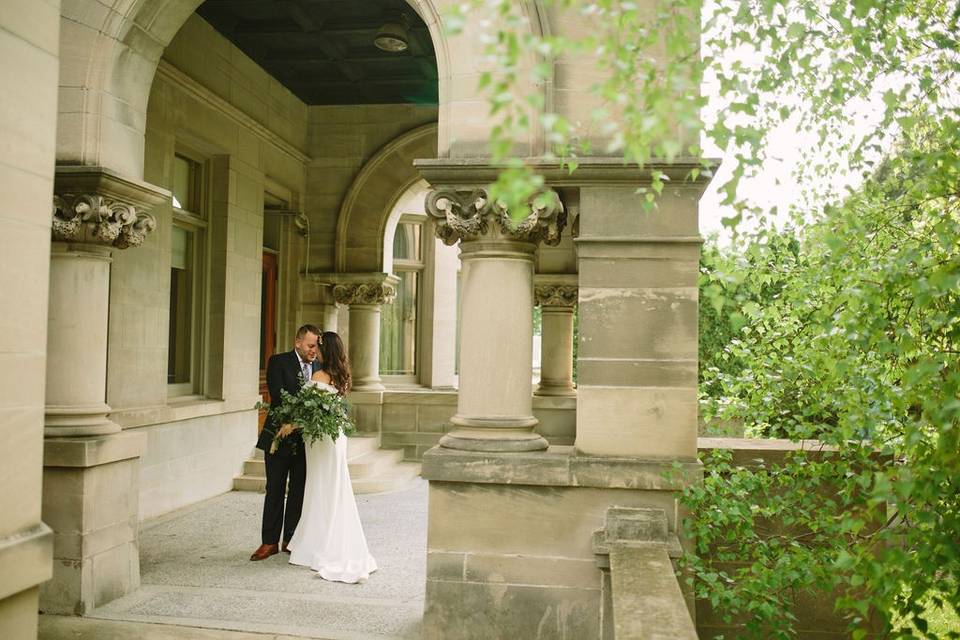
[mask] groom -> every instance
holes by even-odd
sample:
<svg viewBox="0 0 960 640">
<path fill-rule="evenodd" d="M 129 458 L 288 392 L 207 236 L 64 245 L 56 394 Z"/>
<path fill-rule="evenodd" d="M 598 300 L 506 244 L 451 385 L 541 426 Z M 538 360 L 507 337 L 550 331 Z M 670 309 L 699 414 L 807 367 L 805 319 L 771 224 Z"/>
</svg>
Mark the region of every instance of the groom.
<svg viewBox="0 0 960 640">
<path fill-rule="evenodd" d="M 284 439 L 275 453 L 269 453 L 274 435 L 281 426 L 268 417 L 256 446 L 264 451 L 266 486 L 262 523 L 262 543 L 250 557 L 250 561 L 260 561 L 278 553 L 282 528 L 283 536 L 283 551 L 289 553 L 287 547 L 301 516 L 306 476 L 305 447 L 299 431 Z M 291 394 L 297 394 L 304 382 L 311 379 L 313 373 L 319 366 L 317 360 L 321 330 L 314 325 L 306 324 L 297 329 L 294 350 L 273 355 L 268 362 L 266 376 L 272 408 L 281 404 L 281 388 Z"/>
</svg>

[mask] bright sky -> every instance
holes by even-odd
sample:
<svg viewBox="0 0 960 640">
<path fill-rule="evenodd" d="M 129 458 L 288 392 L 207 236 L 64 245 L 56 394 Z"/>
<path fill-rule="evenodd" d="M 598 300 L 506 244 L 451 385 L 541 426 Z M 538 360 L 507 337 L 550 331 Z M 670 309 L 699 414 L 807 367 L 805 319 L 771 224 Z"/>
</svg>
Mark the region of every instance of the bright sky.
<svg viewBox="0 0 960 640">
<path fill-rule="evenodd" d="M 770 219 L 777 225 L 787 222 L 790 205 L 801 205 L 804 190 L 792 173 L 803 159 L 804 151 L 809 152 L 816 147 L 816 134 L 798 131 L 799 111 L 804 106 L 797 99 L 792 106 L 798 110 L 790 120 L 771 132 L 768 139 L 767 152 L 768 159 L 756 176 L 741 181 L 740 194 L 755 204 L 770 208 L 777 207 L 778 215 Z M 702 143 L 708 157 L 722 157 L 723 164 L 700 202 L 700 231 L 703 236 L 716 232 L 722 244 L 729 242 L 730 231 L 722 226 L 721 218 L 733 216 L 733 207 L 721 205 L 722 195 L 717 191 L 729 178 L 735 165 L 732 152 L 725 155 L 704 137 Z M 884 91 L 899 84 L 895 78 L 888 78 L 886 82 L 878 83 L 870 99 L 850 107 L 856 114 L 855 122 L 860 124 L 849 131 L 850 137 L 859 137 L 869 129 L 883 109 L 882 96 Z M 857 186 L 863 179 L 858 175 L 839 173 L 818 186 L 818 190 L 839 194 L 847 187 Z M 760 59 L 751 48 L 742 47 L 725 54 L 723 65 L 736 60 L 749 66 Z M 701 87 L 704 96 L 716 98 L 719 92 L 719 85 L 708 73 Z M 704 118 L 707 122 L 714 117 L 719 106 L 715 100 L 704 111 Z M 704 6 L 705 15 L 709 13 L 719 0 L 706 0 Z"/>
</svg>

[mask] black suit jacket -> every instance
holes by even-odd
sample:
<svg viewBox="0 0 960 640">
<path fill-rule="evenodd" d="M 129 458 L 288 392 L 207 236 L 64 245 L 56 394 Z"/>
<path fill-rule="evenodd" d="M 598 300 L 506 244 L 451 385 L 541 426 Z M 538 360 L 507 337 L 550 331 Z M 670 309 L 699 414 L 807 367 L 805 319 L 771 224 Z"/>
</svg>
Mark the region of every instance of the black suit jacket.
<svg viewBox="0 0 960 640">
<path fill-rule="evenodd" d="M 302 382 L 302 374 L 299 360 L 295 351 L 291 351 L 272 355 L 268 362 L 266 374 L 266 379 L 271 401 L 271 407 L 281 404 L 281 388 L 294 395 L 299 392 Z M 275 454 L 284 456 L 297 455 L 304 455 L 304 446 L 301 434 L 298 430 L 284 439 Z M 268 415 L 256 446 L 268 453 L 272 440 L 280 426 Z M 312 364 L 312 372 L 319 368 L 315 360 Z"/>
</svg>

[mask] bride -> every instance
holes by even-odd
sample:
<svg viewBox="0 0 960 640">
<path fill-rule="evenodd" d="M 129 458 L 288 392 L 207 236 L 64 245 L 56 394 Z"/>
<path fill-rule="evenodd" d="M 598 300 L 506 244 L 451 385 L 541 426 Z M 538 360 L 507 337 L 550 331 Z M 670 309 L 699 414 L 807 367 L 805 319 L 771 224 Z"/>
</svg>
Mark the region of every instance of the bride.
<svg viewBox="0 0 960 640">
<path fill-rule="evenodd" d="M 347 437 L 342 434 L 334 441 L 324 438 L 306 444 L 306 482 L 302 515 L 288 546 L 291 552 L 289 563 L 311 568 L 326 580 L 354 583 L 364 582 L 378 566 L 370 554 L 360 520 L 347 465 Z M 320 369 L 315 372 L 308 384 L 343 395 L 351 388 L 351 376 L 342 341 L 337 333 L 328 331 L 321 334 L 319 350 Z M 289 433 L 295 426 L 285 424 L 280 434 L 285 430 Z"/>
</svg>

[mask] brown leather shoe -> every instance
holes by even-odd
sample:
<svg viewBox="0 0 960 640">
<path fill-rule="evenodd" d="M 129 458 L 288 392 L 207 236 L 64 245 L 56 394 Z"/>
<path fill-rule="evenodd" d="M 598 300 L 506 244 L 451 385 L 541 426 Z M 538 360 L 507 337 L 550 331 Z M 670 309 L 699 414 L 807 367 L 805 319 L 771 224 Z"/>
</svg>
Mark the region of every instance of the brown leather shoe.
<svg viewBox="0 0 960 640">
<path fill-rule="evenodd" d="M 282 545 L 281 551 L 288 554 L 292 552 L 288 549 L 289 541 L 284 541 Z"/>
<path fill-rule="evenodd" d="M 260 561 L 278 553 L 279 549 L 277 544 L 262 544 L 257 549 L 250 557 L 250 561 Z"/>
</svg>

